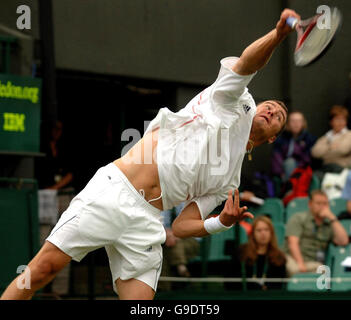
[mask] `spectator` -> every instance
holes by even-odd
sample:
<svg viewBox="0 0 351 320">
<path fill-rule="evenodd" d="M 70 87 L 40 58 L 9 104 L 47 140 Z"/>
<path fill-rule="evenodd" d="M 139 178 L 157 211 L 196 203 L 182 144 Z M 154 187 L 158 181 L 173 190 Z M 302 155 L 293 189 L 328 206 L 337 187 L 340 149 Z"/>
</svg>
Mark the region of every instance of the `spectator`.
<svg viewBox="0 0 351 320">
<path fill-rule="evenodd" d="M 309 211 L 297 213 L 290 218 L 286 227 L 286 239 L 285 248 L 287 255 L 287 270 L 289 277 L 300 272 L 315 272 L 318 267 L 324 263 L 326 249 L 331 240 L 336 245 L 346 246 L 348 242 L 348 235 L 336 217 L 330 210 L 327 194 L 320 190 L 315 190 L 311 192 L 309 203 Z"/>
<path fill-rule="evenodd" d="M 172 222 L 176 216 L 178 216 L 183 209 L 184 203 L 183 203 L 178 206 L 174 208 L 174 217 L 172 217 L 173 213 L 173 210 L 166 210 L 161 212 L 164 219 L 164 225 L 166 232 L 166 240 L 163 246 L 163 265 L 162 276 L 171 276 L 190 277 L 190 273 L 187 266 L 189 260 L 196 257 L 199 253 L 200 247 L 199 238 L 186 238 L 182 239 L 175 237 L 172 231 L 171 226 Z M 165 290 L 170 289 L 169 284 L 165 284 L 164 288 Z M 162 284 L 161 287 L 162 290 Z"/>
<path fill-rule="evenodd" d="M 286 272 L 285 265 L 286 261 L 284 253 L 279 249 L 273 225 L 270 219 L 265 216 L 259 216 L 253 221 L 252 232 L 248 238 L 248 243 L 241 245 L 236 253 L 232 257 L 232 267 L 228 270 L 227 277 L 242 277 L 243 281 L 242 283 L 226 283 L 226 289 L 248 289 L 256 290 L 281 289 L 284 284 L 277 282 L 265 282 L 264 278 L 282 278 L 286 277 Z M 246 282 L 246 278 L 257 278 L 259 282 Z"/>
<path fill-rule="evenodd" d="M 347 168 L 351 166 L 351 131 L 347 127 L 347 123 L 349 115 L 348 111 L 344 106 L 334 105 L 330 111 L 330 122 L 331 130 L 317 140 L 311 151 L 313 157 L 323 160 L 323 166 L 321 169 L 322 172 L 340 172 L 343 168 Z"/>
<path fill-rule="evenodd" d="M 311 165 L 311 149 L 316 141 L 316 137 L 315 137 L 307 131 L 307 122 L 303 114 L 298 111 L 294 111 L 289 114 L 286 129 L 282 134 L 274 143 L 272 161 L 272 174 L 279 177 L 285 183 L 290 177 L 295 168 L 299 167 L 302 168 Z"/>
<path fill-rule="evenodd" d="M 36 174 L 40 189 L 46 189 L 59 190 L 70 186 L 73 179 L 72 171 L 69 164 L 73 160 L 69 158 L 62 141 L 63 125 L 61 121 L 58 121 L 52 126 L 48 142 L 44 143 L 43 150 L 46 156 L 42 158 L 38 158 Z"/>
</svg>

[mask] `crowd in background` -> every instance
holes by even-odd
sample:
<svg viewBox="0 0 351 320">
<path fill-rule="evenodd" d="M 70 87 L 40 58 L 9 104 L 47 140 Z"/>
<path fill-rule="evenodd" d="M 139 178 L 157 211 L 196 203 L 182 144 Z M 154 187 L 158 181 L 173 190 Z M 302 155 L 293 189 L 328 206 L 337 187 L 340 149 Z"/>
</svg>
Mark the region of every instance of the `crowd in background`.
<svg viewBox="0 0 351 320">
<path fill-rule="evenodd" d="M 316 272 L 317 268 L 325 263 L 327 250 L 330 243 L 339 246 L 346 246 L 349 242 L 349 236 L 339 221 L 341 219 L 351 219 L 351 152 L 351 132 L 348 128 L 349 112 L 345 106 L 333 105 L 329 112 L 329 121 L 330 129 L 322 136 L 318 138 L 309 132 L 307 122 L 303 112 L 297 111 L 290 112 L 285 130 L 274 143 L 272 153 L 271 174 L 257 172 L 241 186 L 241 204 L 251 208 L 260 206 L 262 202 L 257 202 L 257 198 L 263 201 L 270 197 L 281 198 L 285 206 L 296 197 L 310 197 L 305 211 L 294 214 L 285 224 L 285 240 L 283 245 L 279 247 L 275 230 L 269 214 L 256 216 L 254 220 L 243 222 L 248 240 L 231 251 L 232 259 L 219 275 L 228 277 L 253 278 L 261 279 L 261 282 L 249 282 L 225 283 L 225 289 L 252 289 L 256 290 L 281 289 L 285 283 L 273 282 L 265 282 L 264 278 L 281 278 L 290 277 L 298 273 Z M 172 212 L 167 210 L 165 227 L 167 231 L 167 238 L 164 248 L 164 275 L 191 277 L 187 265 L 193 261 L 194 255 L 200 255 L 199 239 L 192 239 L 186 244 L 187 240 L 174 238 L 170 229 Z M 330 208 L 329 200 L 342 197 L 348 200 L 346 210 L 337 216 Z M 311 192 L 312 175 L 318 180 L 319 188 Z M 176 214 L 180 212 L 178 207 Z"/>
</svg>

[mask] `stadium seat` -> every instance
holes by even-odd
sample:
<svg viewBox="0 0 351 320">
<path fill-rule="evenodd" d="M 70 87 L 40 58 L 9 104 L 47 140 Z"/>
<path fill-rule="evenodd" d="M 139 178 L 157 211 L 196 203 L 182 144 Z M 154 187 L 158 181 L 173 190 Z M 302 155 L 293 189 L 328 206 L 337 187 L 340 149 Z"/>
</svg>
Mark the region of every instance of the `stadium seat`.
<svg viewBox="0 0 351 320">
<path fill-rule="evenodd" d="M 346 206 L 347 200 L 342 198 L 336 198 L 331 200 L 330 201 L 330 208 L 333 213 L 337 216 L 338 216 L 341 212 L 346 211 Z"/>
<path fill-rule="evenodd" d="M 250 211 L 256 218 L 256 216 L 265 215 L 270 216 L 271 219 L 273 223 L 284 222 L 284 207 L 282 202 L 281 199 L 277 198 L 266 198 L 264 204 L 260 206 L 257 208 L 249 208 L 248 211 Z"/>
<path fill-rule="evenodd" d="M 283 248 L 285 240 L 285 227 L 284 223 L 280 222 L 278 222 L 273 224 L 274 226 L 275 231 L 277 239 L 278 244 L 280 248 Z"/>
<path fill-rule="evenodd" d="M 200 254 L 194 258 L 189 261 L 190 264 L 195 263 L 200 263 L 201 273 L 201 277 L 206 277 L 213 272 L 212 264 L 224 263 L 223 264 L 229 263 L 232 257 L 232 250 L 235 243 L 236 231 L 239 231 L 239 240 L 238 245 L 242 244 L 248 241 L 246 230 L 241 226 L 239 224 L 239 230 L 234 227 L 228 230 L 202 238 L 200 248 Z M 218 267 L 216 270 L 218 271 Z"/>
<path fill-rule="evenodd" d="M 233 242 L 235 239 L 235 227 L 230 229 L 216 234 L 212 234 L 210 237 L 210 241 L 207 259 L 208 262 L 215 261 L 223 261 L 232 259 L 230 255 L 225 254 L 226 243 L 229 241 Z M 246 232 L 244 228 L 240 226 L 239 233 L 239 244 L 243 244 L 248 240 Z"/>
<path fill-rule="evenodd" d="M 342 224 L 346 231 L 349 236 L 351 236 L 351 219 L 348 219 L 344 220 L 340 220 L 341 225 Z"/>
<path fill-rule="evenodd" d="M 317 280 L 321 275 L 322 274 L 314 273 L 298 273 L 291 277 L 290 280 L 287 285 L 287 291 L 297 291 L 301 292 L 303 291 L 307 291 L 318 292 L 325 291 L 328 289 L 319 289 L 317 286 Z"/>
<path fill-rule="evenodd" d="M 336 246 L 332 243 L 331 242 L 328 246 L 328 248 L 326 254 L 325 264 L 331 268 L 332 268 L 333 260 L 334 262 L 334 257 L 338 248 L 337 246 Z"/>
<path fill-rule="evenodd" d="M 299 197 L 301 198 L 296 198 L 290 201 L 287 206 L 286 209 L 285 213 L 286 213 L 285 221 L 288 222 L 288 221 L 293 214 L 306 211 L 307 209 L 308 211 L 308 204 L 309 198 L 307 197 Z"/>
<path fill-rule="evenodd" d="M 330 260 L 331 268 L 331 276 L 333 279 L 331 286 L 331 291 L 351 291 L 351 271 L 345 270 L 345 267 L 341 266 L 341 264 L 345 258 L 351 256 L 351 243 L 344 247 L 342 246 L 334 246 L 332 243 L 330 246 L 330 257 L 327 258 Z"/>
<path fill-rule="evenodd" d="M 318 177 L 314 174 L 313 173 L 309 189 L 309 195 L 312 191 L 320 189 L 321 185 L 321 183 Z"/>
</svg>

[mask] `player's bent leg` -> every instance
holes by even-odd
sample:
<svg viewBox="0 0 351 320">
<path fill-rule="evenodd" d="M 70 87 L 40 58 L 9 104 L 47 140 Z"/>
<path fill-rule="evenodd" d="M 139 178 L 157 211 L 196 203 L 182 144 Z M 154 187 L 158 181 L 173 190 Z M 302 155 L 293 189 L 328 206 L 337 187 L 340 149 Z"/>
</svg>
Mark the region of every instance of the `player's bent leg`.
<svg viewBox="0 0 351 320">
<path fill-rule="evenodd" d="M 4 300 L 18 300 L 31 299 L 35 292 L 43 287 L 55 278 L 58 272 L 64 268 L 71 260 L 71 257 L 66 254 L 47 240 L 41 249 L 28 265 L 30 273 L 30 288 L 28 289 L 18 285 L 17 281 L 23 281 L 24 272 L 16 278 L 15 278 L 5 291 L 1 297 Z"/>
<path fill-rule="evenodd" d="M 122 280 L 120 278 L 116 280 L 116 285 L 118 293 L 119 299 L 122 300 L 151 300 L 154 298 L 155 292 L 150 286 L 145 283 L 141 281 L 136 279 Z"/>
</svg>

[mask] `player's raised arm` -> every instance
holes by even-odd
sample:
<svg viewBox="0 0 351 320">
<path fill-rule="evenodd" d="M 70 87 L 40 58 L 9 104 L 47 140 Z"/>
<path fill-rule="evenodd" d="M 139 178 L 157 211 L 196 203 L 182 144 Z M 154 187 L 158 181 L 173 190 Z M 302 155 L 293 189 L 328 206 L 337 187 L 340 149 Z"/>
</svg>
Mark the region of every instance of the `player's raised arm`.
<svg viewBox="0 0 351 320">
<path fill-rule="evenodd" d="M 233 68 L 233 71 L 241 75 L 248 75 L 253 73 L 259 70 L 267 64 L 269 60 L 275 49 L 280 43 L 292 30 L 286 23 L 286 19 L 290 16 L 295 17 L 300 20 L 300 16 L 294 11 L 290 9 L 285 9 L 282 13 L 280 19 L 277 24 L 275 29 L 270 32 L 261 38 L 257 40 L 247 47 L 243 52 L 240 58 Z"/>
</svg>

